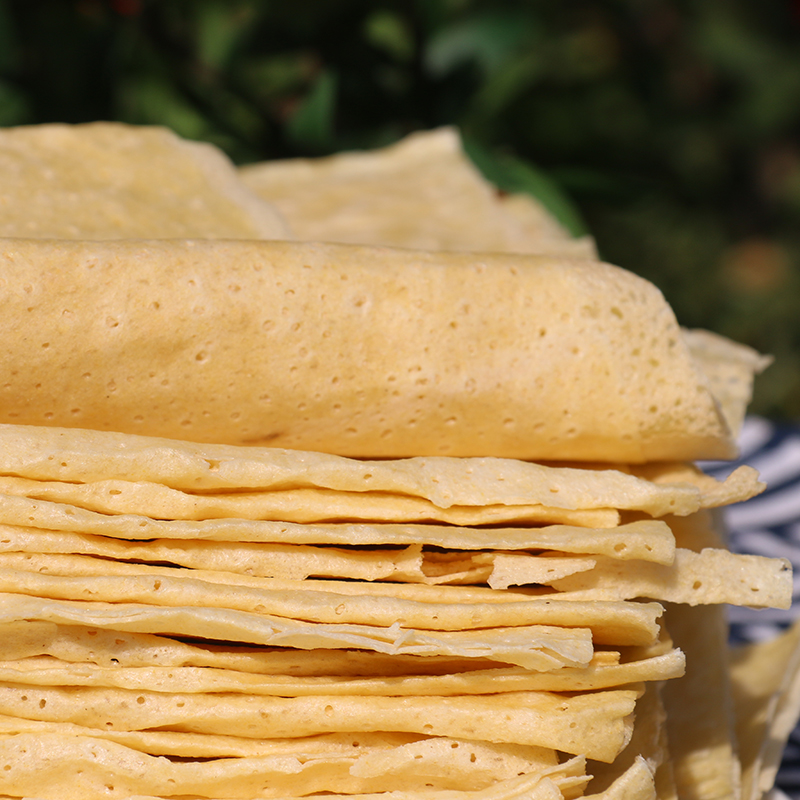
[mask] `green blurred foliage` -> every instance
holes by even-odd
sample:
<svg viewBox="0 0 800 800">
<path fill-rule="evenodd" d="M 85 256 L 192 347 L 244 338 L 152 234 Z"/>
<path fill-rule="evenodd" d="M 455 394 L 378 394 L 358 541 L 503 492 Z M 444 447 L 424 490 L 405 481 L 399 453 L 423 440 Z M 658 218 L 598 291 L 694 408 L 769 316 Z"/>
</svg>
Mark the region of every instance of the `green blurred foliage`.
<svg viewBox="0 0 800 800">
<path fill-rule="evenodd" d="M 0 0 L 0 125 L 116 119 L 132 123 L 168 125 L 185 137 L 212 141 L 239 163 L 385 145 L 412 131 L 447 124 L 460 125 L 474 160 L 502 189 L 535 193 L 572 232 L 591 231 L 605 259 L 638 272 L 661 286 L 683 324 L 710 328 L 777 356 L 759 383 L 754 410 L 774 416 L 800 417 L 800 0 L 575 0 L 566 4 L 542 0 L 195 0 Z"/>
</svg>

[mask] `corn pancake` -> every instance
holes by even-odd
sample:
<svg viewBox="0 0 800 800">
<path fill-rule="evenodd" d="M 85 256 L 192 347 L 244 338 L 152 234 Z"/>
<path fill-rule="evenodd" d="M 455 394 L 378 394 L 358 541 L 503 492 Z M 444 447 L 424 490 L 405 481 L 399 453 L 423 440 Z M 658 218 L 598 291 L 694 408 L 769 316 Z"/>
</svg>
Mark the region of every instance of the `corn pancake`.
<svg viewBox="0 0 800 800">
<path fill-rule="evenodd" d="M 381 492 L 350 493 L 327 489 L 308 488 L 258 492 L 243 491 L 208 494 L 194 494 L 169 488 L 157 483 L 113 480 L 81 484 L 0 476 L 1 493 L 77 506 L 107 514 L 135 514 L 157 518 L 198 520 L 218 518 L 258 519 L 291 522 L 360 521 L 389 522 L 443 522 L 457 525 L 558 523 L 600 527 L 609 527 L 620 522 L 619 505 L 624 509 L 664 514 L 688 515 L 704 507 L 713 507 L 751 497 L 764 489 L 753 469 L 741 467 L 722 483 L 718 483 L 710 490 L 703 491 L 689 485 L 662 485 L 654 498 L 637 498 L 623 493 L 598 498 L 590 495 L 582 498 L 583 507 L 575 509 L 557 505 L 530 504 L 439 507 L 424 498 Z M 616 501 L 616 506 L 598 505 Z"/>
<path fill-rule="evenodd" d="M 636 716 L 631 740 L 622 754 L 612 764 L 590 763 L 589 769 L 593 777 L 587 788 L 587 794 L 591 794 L 607 788 L 639 760 L 643 759 L 655 777 L 660 775 L 659 798 L 668 796 L 675 791 L 674 785 L 670 785 L 673 780 L 670 757 L 666 733 L 666 715 L 661 696 L 661 684 L 648 682 L 643 695 L 637 703 Z"/>
<path fill-rule="evenodd" d="M 0 129 L 0 236 L 45 239 L 200 238 L 285 239 L 292 236 L 277 210 L 241 183 L 230 160 L 216 146 L 182 139 L 166 128 L 98 122 L 79 125 L 52 124 Z"/>
<path fill-rule="evenodd" d="M 206 603 L 217 604 L 221 585 L 230 602 L 244 603 L 248 587 L 263 607 L 272 607 L 276 592 L 304 592 L 311 597 L 327 592 L 378 602 L 378 598 L 437 603 L 436 617 L 441 620 L 446 616 L 439 611 L 443 605 L 484 603 L 497 604 L 554 596 L 573 601 L 648 599 L 693 605 L 722 603 L 757 608 L 790 608 L 793 588 L 791 564 L 787 559 L 735 554 L 723 549 L 705 549 L 700 553 L 679 549 L 672 565 L 617 561 L 601 557 L 566 577 L 544 574 L 540 585 L 498 593 L 481 586 L 440 586 L 419 581 L 359 582 L 320 579 L 308 582 L 284 577 L 261 577 L 246 571 L 234 572 L 197 567 L 188 573 L 183 569 L 155 564 L 132 563 L 69 553 L 0 552 L 0 584 L 7 591 L 15 591 L 7 570 L 39 573 L 67 578 L 129 579 L 125 585 L 118 579 L 120 599 L 128 597 L 137 581 L 150 589 L 156 580 L 160 595 L 152 601 L 158 604 L 175 604 L 166 598 L 180 596 L 182 586 L 188 593 L 195 592 L 195 581 L 205 584 Z M 352 610 L 340 605 L 335 609 L 340 621 L 345 621 Z M 412 624 L 413 612 L 398 610 L 396 618 Z M 98 599 L 103 599 L 99 582 L 93 582 Z"/>
<path fill-rule="evenodd" d="M 16 684 L 0 684 L 0 714 L 44 721 L 64 721 L 91 727 L 106 727 L 119 730 L 156 729 L 263 738 L 294 738 L 334 732 L 393 731 L 546 747 L 603 761 L 613 761 L 631 738 L 634 705 L 642 690 L 641 686 L 574 695 L 543 692 L 514 692 L 464 697 L 401 697 L 315 696 L 288 698 L 259 695 L 226 695 L 224 704 L 215 695 L 158 693 L 107 688 L 75 687 L 28 687 Z"/>
<path fill-rule="evenodd" d="M 372 581 L 381 580 L 435 584 L 475 584 L 488 582 L 491 588 L 501 588 L 528 583 L 544 583 L 595 567 L 596 559 L 577 556 L 514 554 L 424 551 L 420 544 L 398 549 L 384 547 L 365 549 L 293 545 L 238 543 L 234 546 L 219 542 L 152 540 L 145 543 L 123 541 L 88 535 L 0 525 L 0 552 L 23 552 L 43 554 L 79 554 L 146 563 L 165 563 L 206 570 L 233 572 L 252 576 L 302 580 L 309 577 Z"/>
<path fill-rule="evenodd" d="M 445 510 L 454 506 L 537 505 L 568 510 L 610 508 L 644 511 L 655 517 L 669 513 L 683 515 L 705 508 L 745 500 L 764 489 L 754 469 L 740 466 L 721 482 L 688 463 L 674 462 L 616 466 L 588 464 L 583 467 L 546 465 L 499 458 L 465 458 L 437 457 L 366 461 L 325 454 L 265 448 L 201 444 L 86 430 L 0 425 L 0 475 L 5 477 L 4 484 L 18 493 L 37 485 L 70 483 L 106 486 L 138 484 L 177 491 L 170 496 L 183 494 L 206 497 L 228 494 L 267 494 L 312 489 L 324 490 L 323 496 L 356 494 L 366 504 L 372 495 L 423 499 Z"/>
<path fill-rule="evenodd" d="M 33 791 L 40 797 L 57 797 L 63 800 L 98 800 L 104 798 L 131 800 L 148 796 L 134 793 L 149 789 L 158 791 L 170 786 L 182 797 L 187 793 L 208 798 L 294 797 L 292 782 L 303 768 L 297 759 L 227 759 L 183 764 L 147 756 L 118 744 L 85 737 L 65 738 L 53 734 L 37 736 L 22 735 L 13 740 L 0 740 L 0 756 L 15 766 L 5 774 L 7 788 L 28 796 Z M 557 786 L 565 785 L 565 797 L 576 797 L 572 790 L 586 783 L 584 759 L 574 758 L 562 764 L 540 769 L 496 783 L 482 790 L 469 791 L 418 789 L 391 793 L 396 799 L 428 798 L 432 800 L 509 800 L 527 798 L 546 800 L 563 797 Z M 315 769 L 313 761 L 303 777 L 306 786 L 331 771 L 324 763 Z M 536 787 L 545 779 L 554 791 L 537 795 Z M 73 767 L 66 781 L 60 765 L 67 764 Z M 273 789 L 263 785 L 273 781 Z"/>
<path fill-rule="evenodd" d="M 199 521 L 163 520 L 128 514 L 109 516 L 71 506 L 0 494 L 0 519 L 17 527 L 28 525 L 31 533 L 47 530 L 85 532 L 119 539 L 146 540 L 162 538 L 179 541 L 192 540 L 219 542 L 318 544 L 363 546 L 384 545 L 430 545 L 449 549 L 482 550 L 489 545 L 502 550 L 551 550 L 581 554 L 600 554 L 627 559 L 653 560 L 659 563 L 671 563 L 674 558 L 675 540 L 670 528 L 665 522 L 642 520 L 611 528 L 593 528 L 556 525 L 539 528 L 491 528 L 491 533 L 481 529 L 421 524 L 299 524 L 260 520 L 216 519 Z"/>
<path fill-rule="evenodd" d="M 724 549 L 705 548 L 699 553 L 680 548 L 676 552 L 675 562 L 670 566 L 631 562 L 625 563 L 599 557 L 596 568 L 552 582 L 553 588 L 577 599 L 628 599 L 644 597 L 666 602 L 694 605 L 726 604 L 762 608 L 791 608 L 793 587 L 791 563 L 788 559 L 736 554 Z"/>
<path fill-rule="evenodd" d="M 6 422 L 119 431 L 199 441 L 284 447 L 362 457 L 438 455 L 627 462 L 732 457 L 735 433 L 711 393 L 663 296 L 651 284 L 621 269 L 598 262 L 529 255 L 440 253 L 300 242 L 137 240 L 101 242 L 5 239 L 0 246 L 8 286 L 1 331 L 16 342 L 0 363 L 6 379 L 0 390 L 0 419 Z M 16 336 L 29 328 L 36 336 Z"/>
<path fill-rule="evenodd" d="M 335 624 L 313 623 L 223 608 L 203 607 L 161 607 L 146 603 L 111 603 L 61 600 L 3 592 L 0 596 L 0 624 L 22 620 L 39 620 L 66 625 L 82 625 L 129 632 L 173 635 L 177 629 L 183 637 L 305 649 L 349 648 L 374 650 L 391 654 L 428 655 L 444 654 L 486 658 L 524 665 L 526 658 L 540 658 L 539 654 L 526 647 L 525 627 L 518 618 L 513 620 L 516 626 L 493 634 L 484 630 L 429 633 L 401 628 L 397 622 L 386 628 L 357 624 Z M 543 599 L 534 598 L 523 603 L 484 604 L 482 609 L 510 612 L 523 609 L 536 620 L 533 624 L 572 628 L 590 628 L 595 645 L 626 646 L 650 646 L 658 639 L 658 621 L 664 609 L 658 603 L 596 601 L 590 602 L 560 600 L 556 597 Z M 19 587 L 28 584 L 32 592 L 45 585 L 66 590 L 64 579 L 8 574 L 7 579 Z M 499 632 L 510 636 L 507 646 Z M 87 596 L 74 583 L 74 592 Z M 465 652 L 455 652 L 460 641 Z"/>
<path fill-rule="evenodd" d="M 318 677 L 283 675 L 262 675 L 203 667 L 123 667 L 117 666 L 97 667 L 89 663 L 76 664 L 47 657 L 33 657 L 11 662 L 0 661 L 0 681 L 35 686 L 93 686 L 175 693 L 196 692 L 221 692 L 260 694 L 292 697 L 323 694 L 332 695 L 450 696 L 525 691 L 573 692 L 612 688 L 643 681 L 662 681 L 683 675 L 685 661 L 681 650 L 672 650 L 665 654 L 626 663 L 606 663 L 601 652 L 585 667 L 561 666 L 547 673 L 499 665 L 491 669 L 471 669 L 466 672 L 441 675 L 412 675 L 388 677 L 376 671 L 371 677 L 332 676 Z"/>
<path fill-rule="evenodd" d="M 371 151 L 342 153 L 324 158 L 276 160 L 239 167 L 239 174 L 244 184 L 279 209 L 299 238 L 305 240 L 380 245 L 431 250 L 555 253 L 567 256 L 593 258 L 597 257 L 590 237 L 574 240 L 533 198 L 524 195 L 502 196 L 485 180 L 463 152 L 458 132 L 452 128 L 414 133 L 394 145 Z"/>
<path fill-rule="evenodd" d="M 667 713 L 667 732 L 679 796 L 688 800 L 719 800 L 736 796 L 740 793 L 741 779 L 733 717 L 733 704 L 728 666 L 728 629 L 724 606 L 695 607 L 669 606 L 669 628 L 677 644 L 687 654 L 687 667 L 685 676 L 664 685 L 664 700 Z"/>
<path fill-rule="evenodd" d="M 133 791 L 168 789 L 180 796 L 244 798 L 258 797 L 267 798 L 284 796 L 289 792 L 319 791 L 321 787 L 336 784 L 345 791 L 357 791 L 356 787 L 383 786 L 383 780 L 357 777 L 349 774 L 354 758 L 325 756 L 303 760 L 293 756 L 233 758 L 183 762 L 149 756 L 116 743 L 88 737 L 64 737 L 57 734 L 23 734 L 12 739 L 0 739 L 0 758 L 14 766 L 4 774 L 4 787 L 25 794 L 47 792 L 46 797 L 73 798 L 130 798 Z M 562 765 L 534 768 L 531 773 L 507 779 L 529 786 L 549 773 L 555 779 L 580 776 L 579 784 L 585 783 L 582 760 Z M 425 791 L 425 781 L 431 779 L 423 773 L 417 779 L 408 774 L 415 761 L 412 756 L 407 763 L 394 765 L 398 781 L 409 784 L 409 792 Z M 444 791 L 463 784 L 469 773 L 471 762 L 469 747 L 465 747 L 463 757 L 467 764 L 460 777 L 455 771 L 440 770 Z M 488 757 L 480 759 L 482 767 L 491 774 Z M 66 777 L 59 764 L 72 766 Z"/>
<path fill-rule="evenodd" d="M 791 627 L 774 639 L 739 646 L 731 649 L 731 681 L 734 703 L 736 732 L 742 769 L 742 800 L 754 800 L 760 797 L 774 785 L 784 748 L 797 720 L 800 702 L 800 623 L 795 622 Z"/>
</svg>

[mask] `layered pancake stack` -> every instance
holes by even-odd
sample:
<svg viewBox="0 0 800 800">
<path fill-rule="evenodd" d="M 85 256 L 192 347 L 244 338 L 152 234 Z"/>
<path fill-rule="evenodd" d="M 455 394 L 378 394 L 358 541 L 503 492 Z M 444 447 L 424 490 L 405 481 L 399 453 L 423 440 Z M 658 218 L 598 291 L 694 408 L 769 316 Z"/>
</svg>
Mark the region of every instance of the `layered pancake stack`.
<svg viewBox="0 0 800 800">
<path fill-rule="evenodd" d="M 279 798 L 339 795 L 399 799 L 759 797 L 774 765 L 771 720 L 791 715 L 796 633 L 747 654 L 729 669 L 723 604 L 787 608 L 791 601 L 791 572 L 785 559 L 731 554 L 715 511 L 763 490 L 755 472 L 745 466 L 719 482 L 692 465 L 696 459 L 732 457 L 753 378 L 765 361 L 748 349 L 706 333 L 682 331 L 659 291 L 636 276 L 601 262 L 556 230 L 492 247 L 526 252 L 476 252 L 477 221 L 462 220 L 469 248 L 433 242 L 424 250 L 348 232 L 367 244 L 289 240 L 283 228 L 271 239 L 214 228 L 177 240 L 166 209 L 143 237 L 109 223 L 68 236 L 59 212 L 23 232 L 9 220 L 2 243 L 4 305 L 0 408 L 0 794 L 18 798 Z M 10 130 L 0 156 L 24 162 L 17 196 L 43 197 L 59 148 L 80 153 L 87 177 L 70 161 L 69 192 L 88 220 L 107 180 L 122 219 L 129 173 L 132 210 L 149 207 L 148 191 L 191 221 L 192 194 L 181 177 L 147 182 L 147 148 L 137 165 L 135 138 L 197 160 L 198 152 L 164 132 L 97 125 Z M 204 208 L 235 199 L 229 219 L 277 218 L 268 200 L 282 209 L 290 230 L 303 227 L 287 203 L 209 180 Z M 518 230 L 525 216 L 489 190 L 451 146 L 447 173 L 476 190 L 477 217 Z M 770 692 L 743 700 L 767 659 L 774 677 Z M 317 192 L 324 196 L 326 168 L 341 182 L 347 159 L 318 167 Z M 433 231 L 439 195 L 429 208 L 408 203 Z M 115 130 L 127 147 L 115 155 Z M 346 194 L 335 205 L 345 218 Z"/>
</svg>

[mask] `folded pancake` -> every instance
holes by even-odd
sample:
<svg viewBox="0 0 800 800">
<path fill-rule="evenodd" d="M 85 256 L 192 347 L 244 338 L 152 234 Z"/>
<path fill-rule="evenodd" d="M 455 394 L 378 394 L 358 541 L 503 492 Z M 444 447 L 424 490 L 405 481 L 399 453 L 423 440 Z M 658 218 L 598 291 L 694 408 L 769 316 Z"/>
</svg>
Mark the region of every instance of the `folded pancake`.
<svg viewBox="0 0 800 800">
<path fill-rule="evenodd" d="M 574 240 L 536 199 L 527 195 L 501 195 L 477 170 L 463 150 L 457 129 L 442 128 L 413 133 L 394 145 L 369 151 L 347 152 L 323 158 L 268 161 L 239 168 L 241 181 L 280 210 L 298 237 L 305 240 L 378 245 L 437 250 L 550 253 L 574 257 L 596 258 L 593 240 L 589 236 Z"/>
<path fill-rule="evenodd" d="M 102 122 L 79 125 L 53 124 L 0 129 L 0 235 L 8 237 L 92 239 L 196 237 L 203 238 L 289 238 L 289 231 L 276 209 L 242 184 L 230 160 L 213 145 L 183 140 L 165 128 Z"/>
<path fill-rule="evenodd" d="M 206 442 L 273 446 L 361 457 L 402 457 L 415 455 L 498 456 L 526 459 L 632 462 L 731 457 L 735 452 L 735 421 L 727 419 L 660 291 L 634 274 L 599 262 L 517 254 L 432 253 L 348 245 L 272 241 L 54 241 L 0 240 L 4 310 L 0 331 L 6 344 L 0 357 L 0 422 L 111 430 Z"/>
</svg>

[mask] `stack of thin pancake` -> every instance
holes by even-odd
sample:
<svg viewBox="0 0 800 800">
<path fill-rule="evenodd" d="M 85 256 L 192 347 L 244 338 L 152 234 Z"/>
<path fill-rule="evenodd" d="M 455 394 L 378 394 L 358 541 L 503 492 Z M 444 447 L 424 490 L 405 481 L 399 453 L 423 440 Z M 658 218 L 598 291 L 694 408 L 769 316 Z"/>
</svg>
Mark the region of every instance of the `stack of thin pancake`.
<svg viewBox="0 0 800 800">
<path fill-rule="evenodd" d="M 722 483 L 701 474 L 693 459 L 731 457 L 759 356 L 711 334 L 681 331 L 658 290 L 630 274 L 601 263 L 553 230 L 522 245 L 486 245 L 525 253 L 456 252 L 446 241 L 418 251 L 349 232 L 368 245 L 287 241 L 285 229 L 258 235 L 250 226 L 277 219 L 270 205 L 237 182 L 231 167 L 161 131 L 97 126 L 20 129 L 0 136 L 0 168 L 23 177 L 3 190 L 38 199 L 35 231 L 2 226 L 4 313 L 0 408 L 0 796 L 22 798 L 280 798 L 339 795 L 435 800 L 758 797 L 775 768 L 775 733 L 794 713 L 797 632 L 728 660 L 723 604 L 787 608 L 791 601 L 791 572 L 784 559 L 736 555 L 727 550 L 713 511 L 762 491 L 754 470 L 742 467 Z M 481 184 L 443 134 L 434 135 L 437 166 L 449 151 L 460 187 L 474 186 L 476 216 L 459 215 L 474 251 L 481 219 L 523 226 L 523 216 Z M 416 208 L 431 233 L 439 196 Z M 126 228 L 127 202 L 152 233 Z M 193 229 L 193 208 L 213 209 L 200 234 Z M 361 168 L 352 177 L 379 174 L 391 197 L 391 172 Z M 163 225 L 136 212 L 153 207 L 165 216 Z M 272 197 L 297 232 L 303 222 Z M 116 210 L 100 224 L 92 204 Z M 162 163 L 163 181 L 148 171 L 147 162 Z M 331 172 L 347 174 L 347 156 Z"/>
</svg>

